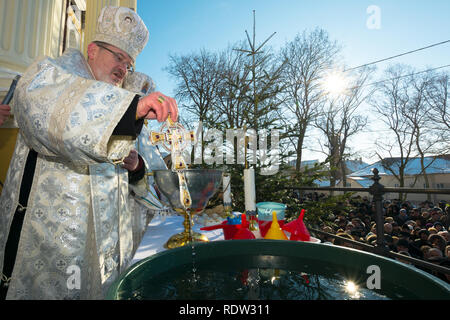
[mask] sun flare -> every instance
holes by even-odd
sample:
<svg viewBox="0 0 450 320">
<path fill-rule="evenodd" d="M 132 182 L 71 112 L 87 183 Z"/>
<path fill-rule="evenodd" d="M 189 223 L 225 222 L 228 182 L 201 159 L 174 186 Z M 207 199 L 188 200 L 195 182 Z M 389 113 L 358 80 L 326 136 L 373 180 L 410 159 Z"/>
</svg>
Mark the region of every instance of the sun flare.
<svg viewBox="0 0 450 320">
<path fill-rule="evenodd" d="M 333 71 L 325 76 L 322 82 L 322 86 L 326 93 L 335 96 L 345 93 L 346 90 L 348 86 L 348 80 L 346 76 L 341 72 L 337 71 Z"/>
</svg>

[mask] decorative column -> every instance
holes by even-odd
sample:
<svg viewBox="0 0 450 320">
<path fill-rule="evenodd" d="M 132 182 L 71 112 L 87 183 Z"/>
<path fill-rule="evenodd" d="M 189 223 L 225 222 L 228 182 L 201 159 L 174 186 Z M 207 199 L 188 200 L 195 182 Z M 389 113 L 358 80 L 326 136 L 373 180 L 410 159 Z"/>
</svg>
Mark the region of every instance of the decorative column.
<svg viewBox="0 0 450 320">
<path fill-rule="evenodd" d="M 14 77 L 18 74 L 22 74 L 26 69 L 38 56 L 44 55 L 55 57 L 60 56 L 63 33 L 63 20 L 65 8 L 65 1 L 55 0 L 51 1 L 47 0 L 0 0 L 0 99 L 4 97 Z"/>
<path fill-rule="evenodd" d="M 378 168 L 374 168 L 372 171 L 374 175 L 371 179 L 375 182 L 369 187 L 369 192 L 373 197 L 373 201 L 375 202 L 376 216 L 376 229 L 377 237 L 375 249 L 375 253 L 382 255 L 387 255 L 389 249 L 386 245 L 384 238 L 384 216 L 382 204 L 383 199 L 383 195 L 385 194 L 383 185 L 379 183 L 380 179 Z"/>
<path fill-rule="evenodd" d="M 21 75 L 37 57 L 45 55 L 52 57 L 60 56 L 62 48 L 64 16 L 66 1 L 58 0 L 0 0 L 0 102 L 2 101 L 16 75 Z M 14 148 L 18 131 L 11 117 L 0 129 L 0 155 L 0 181 L 4 182 Z"/>
</svg>

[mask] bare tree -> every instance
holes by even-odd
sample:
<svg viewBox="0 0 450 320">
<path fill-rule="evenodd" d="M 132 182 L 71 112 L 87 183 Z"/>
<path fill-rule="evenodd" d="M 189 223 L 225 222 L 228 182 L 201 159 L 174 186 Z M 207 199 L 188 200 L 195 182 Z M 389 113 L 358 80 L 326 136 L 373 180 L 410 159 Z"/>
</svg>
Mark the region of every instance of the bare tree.
<svg viewBox="0 0 450 320">
<path fill-rule="evenodd" d="M 416 132 L 417 128 L 413 127 L 405 115 L 408 113 L 410 94 L 411 89 L 410 84 L 411 79 L 407 76 L 413 73 L 410 67 L 403 65 L 396 65 L 385 70 L 385 76 L 388 80 L 377 84 L 378 93 L 371 102 L 372 106 L 379 115 L 379 120 L 384 123 L 391 135 L 385 135 L 383 138 L 376 141 L 377 150 L 375 152 L 384 168 L 390 172 L 399 182 L 400 187 L 405 187 L 405 170 L 408 163 L 414 156 Z M 383 152 L 387 153 L 389 157 L 384 157 Z M 399 194 L 400 200 L 404 196 Z"/>
<path fill-rule="evenodd" d="M 321 29 L 316 29 L 310 33 L 303 32 L 302 34 L 298 34 L 293 41 L 289 42 L 281 49 L 280 60 L 285 61 L 285 65 L 282 78 L 285 88 L 283 98 L 283 108 L 280 112 L 280 117 L 285 127 L 286 137 L 290 139 L 292 145 L 294 146 L 297 160 L 295 169 L 299 172 L 302 158 L 302 153 L 307 130 L 319 113 L 321 106 L 324 102 L 323 88 L 321 86 L 321 80 L 326 70 L 330 69 L 340 49 L 336 43 L 330 40 L 327 32 Z"/>
<path fill-rule="evenodd" d="M 221 53 L 212 53 L 204 50 L 199 53 L 185 56 L 171 56 L 171 64 L 166 69 L 179 82 L 176 91 L 176 96 L 185 108 L 188 116 L 203 123 L 205 128 L 226 129 L 240 129 L 244 128 L 254 129 L 256 133 L 260 129 L 273 129 L 279 121 L 277 114 L 278 107 L 281 103 L 277 96 L 283 88 L 279 81 L 283 64 L 278 61 L 270 49 L 253 54 L 253 48 L 250 52 L 245 44 L 241 41 L 239 50 L 229 47 Z"/>
<path fill-rule="evenodd" d="M 345 187 L 347 170 L 345 162 L 349 157 L 349 151 L 348 142 L 351 137 L 359 133 L 367 124 L 367 116 L 358 111 L 360 107 L 373 93 L 373 89 L 365 86 L 369 79 L 373 69 L 365 68 L 359 70 L 342 74 L 347 78 L 347 87 L 338 95 L 333 96 L 328 94 L 328 100 L 323 106 L 320 113 L 314 122 L 314 126 L 322 132 L 326 140 L 323 145 L 328 149 L 324 151 L 330 161 L 330 186 L 335 186 L 338 179 L 342 179 Z"/>
<path fill-rule="evenodd" d="M 270 49 L 253 54 L 243 41 L 237 45 L 240 49 L 236 49 L 231 46 L 220 54 L 220 59 L 222 67 L 221 73 L 216 75 L 221 78 L 217 105 L 213 112 L 214 118 L 210 121 L 215 121 L 217 125 L 229 128 L 235 128 L 250 127 L 256 131 L 259 129 L 274 127 L 278 119 L 276 111 L 281 103 L 277 97 L 282 88 L 279 81 L 283 64 L 276 60 Z"/>
<path fill-rule="evenodd" d="M 182 117 L 180 117 L 180 121 L 189 128 L 192 128 L 192 123 L 198 121 L 203 124 L 196 129 L 207 127 L 212 127 L 209 119 L 213 118 L 214 108 L 218 101 L 220 86 L 223 79 L 219 76 L 222 72 L 222 64 L 217 54 L 203 50 L 202 49 L 199 53 L 194 53 L 184 56 L 178 56 L 174 55 L 170 56 L 170 64 L 166 69 L 173 78 L 177 80 L 176 92 L 175 96 L 183 109 Z M 200 147 L 202 158 L 206 145 L 204 142 L 204 133 L 201 129 L 199 138 L 202 143 Z M 193 147 L 194 152 L 191 152 L 191 160 L 195 160 L 195 147 Z"/>
<path fill-rule="evenodd" d="M 196 120 L 204 122 L 209 116 L 218 98 L 218 90 L 222 79 L 216 75 L 222 74 L 222 67 L 218 55 L 214 53 L 202 50 L 200 52 L 184 56 L 170 55 L 170 65 L 166 69 L 172 77 L 178 81 L 175 96 L 181 105 L 189 113 L 195 115 Z"/>
<path fill-rule="evenodd" d="M 220 53 L 220 62 L 222 66 L 221 74 L 215 75 L 221 79 L 217 103 L 215 107 L 213 120 L 216 126 L 220 128 L 242 128 L 245 124 L 247 120 L 245 114 L 248 104 L 247 97 L 249 93 L 250 86 L 247 80 L 248 78 L 249 70 L 245 68 L 246 60 L 245 54 L 232 49 L 237 45 L 229 46 L 229 47 Z"/>
<path fill-rule="evenodd" d="M 432 155 L 435 152 L 438 141 L 432 126 L 430 126 L 429 115 L 432 109 L 429 103 L 427 103 L 427 94 L 433 83 L 433 76 L 430 72 L 423 74 L 416 74 L 408 77 L 410 86 L 410 94 L 404 116 L 409 122 L 414 129 L 415 149 L 420 158 L 421 169 L 411 186 L 414 186 L 420 176 L 423 176 L 425 184 L 425 188 L 429 188 L 430 185 L 426 169 L 434 162 L 435 158 L 425 164 L 425 157 Z M 428 200 L 431 200 L 431 195 L 428 195 Z"/>
<path fill-rule="evenodd" d="M 425 98 L 430 107 L 430 112 L 428 113 L 429 125 L 437 134 L 437 141 L 439 141 L 442 148 L 435 153 L 445 154 L 450 152 L 450 109 L 449 105 L 450 97 L 449 95 L 450 79 L 449 73 L 442 73 L 434 76 L 433 80 L 430 86 L 428 86 L 427 92 Z"/>
</svg>

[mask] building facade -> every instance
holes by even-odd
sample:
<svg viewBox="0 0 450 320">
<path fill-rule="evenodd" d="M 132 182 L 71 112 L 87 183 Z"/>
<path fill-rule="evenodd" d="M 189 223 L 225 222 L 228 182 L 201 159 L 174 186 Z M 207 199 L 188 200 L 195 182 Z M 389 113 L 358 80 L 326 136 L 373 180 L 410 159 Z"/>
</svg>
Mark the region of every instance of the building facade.
<svg viewBox="0 0 450 320">
<path fill-rule="evenodd" d="M 404 183 L 404 188 L 427 189 L 445 189 L 450 190 L 450 155 L 443 155 L 436 157 L 425 157 L 424 162 L 425 174 L 423 173 L 420 158 L 410 158 L 405 168 Z M 363 169 L 352 173 L 347 176 L 347 183 L 346 187 L 362 187 L 367 188 L 374 183 L 371 179 L 373 175 L 372 170 L 377 167 L 381 178 L 380 183 L 386 187 L 396 188 L 401 186 L 398 178 L 399 172 L 398 168 L 400 159 L 390 158 L 375 163 Z M 415 194 L 411 193 L 407 195 L 407 199 L 414 203 L 419 203 L 428 200 L 436 204 L 440 201 L 444 200 L 450 203 L 450 194 L 434 194 L 430 195 L 424 194 Z M 384 195 L 384 199 L 389 200 L 400 198 L 398 193 L 389 193 Z M 367 193 L 358 193 L 358 195 L 367 196 Z"/>
</svg>

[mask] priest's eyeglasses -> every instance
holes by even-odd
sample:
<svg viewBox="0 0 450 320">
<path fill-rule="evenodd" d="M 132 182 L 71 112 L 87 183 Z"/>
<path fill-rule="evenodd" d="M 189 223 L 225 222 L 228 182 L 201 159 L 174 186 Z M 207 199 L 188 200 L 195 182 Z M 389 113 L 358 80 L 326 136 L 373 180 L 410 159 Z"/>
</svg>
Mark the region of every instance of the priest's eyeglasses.
<svg viewBox="0 0 450 320">
<path fill-rule="evenodd" d="M 131 73 L 134 72 L 134 68 L 132 64 L 126 61 L 126 59 L 123 55 L 112 50 L 102 45 L 97 43 L 96 45 L 110 52 L 114 57 L 117 63 L 124 64 L 126 65 L 127 72 Z"/>
</svg>

